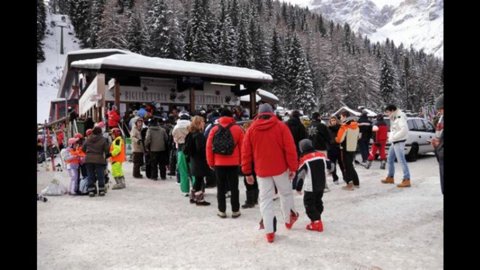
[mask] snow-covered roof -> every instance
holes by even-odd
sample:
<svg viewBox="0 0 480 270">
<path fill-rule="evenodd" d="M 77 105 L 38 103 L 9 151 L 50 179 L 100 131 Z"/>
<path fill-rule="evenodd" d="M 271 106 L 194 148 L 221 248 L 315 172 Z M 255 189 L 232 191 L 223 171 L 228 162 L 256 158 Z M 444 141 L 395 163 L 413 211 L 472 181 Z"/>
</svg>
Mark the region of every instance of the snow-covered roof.
<svg viewBox="0 0 480 270">
<path fill-rule="evenodd" d="M 332 114 L 333 115 L 337 115 L 341 113 L 343 111 L 347 111 L 354 115 L 355 116 L 360 116 L 361 114 L 361 112 L 356 111 L 352 109 L 347 106 L 344 106 L 342 107 Z M 374 117 L 378 114 L 368 109 L 364 108 L 362 109 L 367 111 L 367 116 L 370 117 Z"/>
<path fill-rule="evenodd" d="M 58 98 L 65 97 L 65 93 L 70 90 L 74 79 L 75 72 L 71 68 L 71 63 L 80 60 L 90 59 L 94 59 L 111 55 L 118 54 L 130 54 L 131 52 L 123 50 L 115 49 L 83 49 L 79 50 L 76 50 L 68 52 L 65 58 L 65 63 L 60 85 L 57 95 Z"/>
<path fill-rule="evenodd" d="M 262 99 L 262 100 L 273 103 L 277 103 L 279 102 L 279 98 L 275 95 L 272 93 L 262 89 L 258 89 L 257 92 L 257 93 Z"/>
<path fill-rule="evenodd" d="M 131 53 L 125 54 L 116 54 L 105 57 L 93 59 L 81 60 L 72 62 L 71 67 L 100 70 L 110 69 L 111 70 L 127 70 L 165 74 L 188 76 L 209 77 L 214 78 L 234 80 L 241 80 L 268 83 L 274 81 L 270 75 L 257 70 L 245 68 L 221 65 L 217 64 L 204 63 L 144 56 L 139 54 Z"/>
<path fill-rule="evenodd" d="M 347 111 L 356 116 L 360 116 L 361 114 L 361 113 L 354 110 L 346 106 L 344 106 L 342 107 L 332 114 L 333 115 L 337 115 L 341 113 L 343 111 Z"/>
<path fill-rule="evenodd" d="M 115 49 L 90 49 L 86 48 L 88 49 L 77 50 L 75 51 L 71 51 L 67 53 L 69 55 L 84 54 L 88 54 L 105 53 L 116 52 L 126 54 L 131 52 L 125 50 Z"/>
<path fill-rule="evenodd" d="M 370 117 L 376 117 L 377 115 L 378 114 L 373 111 L 369 109 L 365 108 L 363 109 L 367 111 L 367 116 Z"/>
<path fill-rule="evenodd" d="M 241 102 L 250 102 L 250 95 L 243 95 L 245 96 L 241 96 L 240 99 Z M 261 98 L 258 94 L 254 95 L 256 96 L 256 102 L 258 102 L 262 99 Z"/>
</svg>

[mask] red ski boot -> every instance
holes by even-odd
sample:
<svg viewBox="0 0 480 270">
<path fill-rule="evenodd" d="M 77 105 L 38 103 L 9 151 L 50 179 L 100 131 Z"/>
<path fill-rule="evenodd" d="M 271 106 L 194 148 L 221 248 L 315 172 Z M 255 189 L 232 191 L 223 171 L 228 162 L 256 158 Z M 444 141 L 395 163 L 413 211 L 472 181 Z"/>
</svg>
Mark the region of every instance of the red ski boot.
<svg viewBox="0 0 480 270">
<path fill-rule="evenodd" d="M 291 211 L 290 216 L 290 220 L 287 224 L 286 222 L 285 225 L 287 229 L 291 229 L 294 223 L 298 220 L 299 215 L 298 211 L 296 214 L 292 209 Z"/>
<path fill-rule="evenodd" d="M 307 225 L 306 228 L 308 230 L 316 231 L 321 232 L 323 231 L 323 224 L 321 220 L 317 220 Z"/>
<path fill-rule="evenodd" d="M 273 243 L 274 242 L 275 234 L 273 231 L 272 233 L 268 233 L 266 234 L 266 238 L 269 243 Z"/>
</svg>

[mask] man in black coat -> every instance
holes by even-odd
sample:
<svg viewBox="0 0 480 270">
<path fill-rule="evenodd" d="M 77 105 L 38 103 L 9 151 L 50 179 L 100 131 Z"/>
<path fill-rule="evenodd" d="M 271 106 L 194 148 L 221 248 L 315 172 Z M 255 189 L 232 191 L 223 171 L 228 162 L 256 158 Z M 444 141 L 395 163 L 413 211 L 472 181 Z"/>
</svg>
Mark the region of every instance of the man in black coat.
<svg viewBox="0 0 480 270">
<path fill-rule="evenodd" d="M 329 145 L 332 139 L 329 131 L 326 125 L 322 123 L 320 117 L 320 113 L 316 112 L 315 111 L 312 115 L 312 121 L 310 126 L 308 129 L 308 135 L 310 140 L 312 140 L 313 144 L 315 150 L 319 150 L 325 154 L 327 154 L 327 150 L 329 149 Z"/>
<path fill-rule="evenodd" d="M 366 165 L 369 153 L 369 143 L 372 136 L 372 122 L 368 119 L 367 114 L 369 113 L 365 110 L 362 110 L 362 113 L 360 117 L 357 122 L 360 130 L 360 137 L 358 141 L 359 146 L 362 159 L 362 162 L 364 166 Z"/>
<path fill-rule="evenodd" d="M 305 127 L 300 120 L 300 112 L 296 110 L 294 110 L 291 115 L 290 119 L 286 122 L 286 124 L 289 128 L 292 134 L 294 139 L 297 152 L 297 155 L 300 155 L 299 146 L 299 142 L 303 139 L 307 138 L 307 132 Z"/>
</svg>

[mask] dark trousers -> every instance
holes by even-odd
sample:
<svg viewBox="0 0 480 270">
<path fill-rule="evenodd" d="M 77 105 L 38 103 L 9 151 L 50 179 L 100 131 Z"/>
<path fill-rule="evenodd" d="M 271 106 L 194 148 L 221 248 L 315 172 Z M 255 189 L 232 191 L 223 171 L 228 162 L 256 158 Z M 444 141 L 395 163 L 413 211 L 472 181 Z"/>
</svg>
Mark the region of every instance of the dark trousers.
<svg viewBox="0 0 480 270">
<path fill-rule="evenodd" d="M 141 177 L 140 168 L 143 164 L 144 154 L 143 152 L 133 152 L 133 176 L 136 177 Z"/>
<path fill-rule="evenodd" d="M 369 154 L 369 141 L 367 140 L 359 140 L 358 142 L 360 150 L 360 153 L 362 158 L 362 162 L 366 162 L 368 158 Z"/>
<path fill-rule="evenodd" d="M 147 152 L 144 154 L 145 160 L 145 173 L 147 178 L 151 178 L 151 161 L 151 152 Z"/>
<path fill-rule="evenodd" d="M 341 154 L 342 159 L 344 168 L 344 179 L 347 184 L 351 182 L 352 180 L 354 185 L 359 185 L 359 180 L 358 175 L 355 169 L 353 164 L 355 157 L 356 153 L 354 152 L 348 152 L 343 149 L 342 148 Z"/>
<path fill-rule="evenodd" d="M 328 158 L 334 167 L 334 169 L 332 173 L 333 179 L 335 181 L 337 181 L 339 178 L 337 174 L 337 163 L 340 168 L 340 170 L 342 174 L 343 179 L 345 179 L 344 170 L 344 166 L 342 161 L 340 157 L 340 153 L 341 151 L 339 147 L 337 146 L 332 146 L 328 151 Z"/>
<path fill-rule="evenodd" d="M 200 191 L 204 192 L 205 188 L 205 185 L 204 176 L 200 175 L 195 175 L 195 180 L 193 184 L 192 189 L 195 191 Z"/>
<path fill-rule="evenodd" d="M 240 205 L 239 201 L 238 178 L 238 166 L 216 166 L 215 171 L 217 182 L 217 192 L 218 210 L 222 212 L 226 212 L 226 200 L 225 196 L 227 184 L 230 189 L 231 193 L 230 201 L 231 199 L 232 212 L 236 212 L 239 211 Z"/>
<path fill-rule="evenodd" d="M 303 200 L 307 215 L 312 222 L 317 220 L 321 220 L 321 215 L 323 211 L 324 208 L 322 199 L 323 195 L 323 190 L 314 192 L 304 191 L 304 196 Z"/>
<path fill-rule="evenodd" d="M 244 183 L 246 187 L 247 192 L 248 191 L 255 190 L 259 190 L 258 188 L 258 184 L 256 174 L 252 174 L 252 175 L 254 179 L 254 184 L 252 185 L 248 184 L 246 180 L 246 177 L 244 177 Z"/>
<path fill-rule="evenodd" d="M 169 175 L 175 175 L 176 173 L 177 154 L 177 150 L 174 148 L 173 147 L 170 151 L 169 156 Z"/>
<path fill-rule="evenodd" d="M 84 164 L 80 164 L 79 167 L 80 172 L 81 176 L 81 180 L 82 179 L 86 177 L 88 177 L 88 175 L 86 167 Z"/>
<path fill-rule="evenodd" d="M 88 178 L 88 191 L 96 191 L 96 186 L 95 184 L 98 179 L 98 186 L 99 190 L 104 190 L 105 183 L 105 179 L 104 177 L 106 165 L 101 164 L 87 163 L 86 164 L 85 163 L 87 170 Z"/>
<path fill-rule="evenodd" d="M 150 160 L 151 178 L 157 178 L 158 176 L 158 170 L 160 170 L 160 175 L 161 179 L 166 179 L 167 151 L 161 151 L 157 152 L 150 152 Z"/>
</svg>

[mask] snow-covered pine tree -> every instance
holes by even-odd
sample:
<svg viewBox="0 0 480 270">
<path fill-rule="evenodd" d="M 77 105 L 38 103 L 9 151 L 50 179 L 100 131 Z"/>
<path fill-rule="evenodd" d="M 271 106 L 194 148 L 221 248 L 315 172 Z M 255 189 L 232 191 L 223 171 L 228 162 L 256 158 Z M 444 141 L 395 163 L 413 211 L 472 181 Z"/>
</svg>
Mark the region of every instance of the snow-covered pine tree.
<svg viewBox="0 0 480 270">
<path fill-rule="evenodd" d="M 319 15 L 318 19 L 317 20 L 317 24 L 318 30 L 321 34 L 321 37 L 325 37 L 326 35 L 326 29 L 324 25 L 324 21 L 322 15 Z"/>
<path fill-rule="evenodd" d="M 285 93 L 285 101 L 288 107 L 293 109 L 300 105 L 294 102 L 296 93 L 297 85 L 297 78 L 299 71 L 301 65 L 304 60 L 302 53 L 302 48 L 299 40 L 295 32 L 292 36 L 288 36 L 286 44 L 287 42 L 286 71 L 286 80 L 288 84 L 287 90 Z"/>
<path fill-rule="evenodd" d="M 207 62 L 211 59 L 211 53 L 209 45 L 209 41 L 207 38 L 207 21 L 205 17 L 205 8 L 204 4 L 209 4 L 201 0 L 195 0 L 194 4 L 191 11 L 192 16 L 188 22 L 188 26 L 187 34 L 185 38 L 186 45 L 185 46 L 185 58 L 190 61 Z"/>
<path fill-rule="evenodd" d="M 383 99 L 386 104 L 391 104 L 396 102 L 394 97 L 396 88 L 396 80 L 392 64 L 390 59 L 388 55 L 384 52 L 382 59 L 381 66 L 380 87 L 380 91 L 382 95 Z"/>
<path fill-rule="evenodd" d="M 148 11 L 146 19 L 146 23 L 151 41 L 150 42 L 151 46 L 148 55 L 152 56 L 165 58 L 168 54 L 169 30 L 168 13 L 171 12 L 168 8 L 164 0 L 155 0 L 151 2 L 150 7 Z"/>
<path fill-rule="evenodd" d="M 237 60 L 237 66 L 249 68 L 253 68 L 254 60 L 252 54 L 252 46 L 250 40 L 250 36 L 248 26 L 248 18 L 247 14 L 243 14 L 240 21 L 238 33 L 237 54 L 236 58 Z"/>
<path fill-rule="evenodd" d="M 240 7 L 237 0 L 232 0 L 232 1 L 230 4 L 230 10 L 229 8 L 230 17 L 232 21 L 232 25 L 235 29 L 239 25 L 241 16 L 240 15 Z"/>
<path fill-rule="evenodd" d="M 268 73 L 270 73 L 270 60 L 268 54 L 267 47 L 265 41 L 265 37 L 261 27 L 257 24 L 260 20 L 255 9 L 254 8 L 253 15 L 250 21 L 249 31 L 252 48 L 253 61 L 253 67 L 258 70 Z"/>
<path fill-rule="evenodd" d="M 91 48 L 96 48 L 97 46 L 98 34 L 101 27 L 101 20 L 105 3 L 105 0 L 92 0 L 89 16 L 90 25 L 89 36 L 87 39 L 87 46 Z"/>
<path fill-rule="evenodd" d="M 106 0 L 104 9 L 101 21 L 101 28 L 98 33 L 98 38 L 97 42 L 99 48 L 111 48 L 126 49 L 128 45 L 126 38 L 126 31 L 128 27 L 128 17 L 124 14 L 118 14 L 118 4 L 117 0 Z"/>
<path fill-rule="evenodd" d="M 91 4 L 90 0 L 70 0 L 69 15 L 73 25 L 75 29 L 76 36 L 81 42 L 82 47 L 89 46 L 87 41 L 90 34 L 90 21 L 85 18 L 89 18 L 90 8 Z"/>
<path fill-rule="evenodd" d="M 270 57 L 271 67 L 271 73 L 273 80 L 271 87 L 273 93 L 279 97 L 281 105 L 285 105 L 285 98 L 287 86 L 286 77 L 285 79 L 286 73 L 286 62 L 285 57 L 284 46 L 275 28 L 274 30 L 271 44 L 271 53 Z"/>
<path fill-rule="evenodd" d="M 169 39 L 167 47 L 168 47 L 168 52 L 167 57 L 170 58 L 174 59 L 183 60 L 184 58 L 184 48 L 185 44 L 182 31 L 181 32 L 179 21 L 176 14 L 172 12 L 172 13 L 169 14 L 170 20 L 169 18 L 170 23 L 169 30 Z"/>
<path fill-rule="evenodd" d="M 219 63 L 227 65 L 231 65 L 236 66 L 236 39 L 237 39 L 235 30 L 231 24 L 230 14 L 226 13 L 224 21 L 222 25 L 221 33 L 219 43 L 220 41 L 219 50 Z"/>
<path fill-rule="evenodd" d="M 219 22 L 217 18 L 210 9 L 210 0 L 204 0 L 204 7 L 206 26 L 206 31 L 205 35 L 207 39 L 207 45 L 209 49 L 210 54 L 206 57 L 204 61 L 211 63 L 218 63 L 218 53 L 219 47 L 218 43 L 219 43 L 217 35 L 218 26 Z"/>
<path fill-rule="evenodd" d="M 142 53 L 143 44 L 142 33 L 142 20 L 141 15 L 138 9 L 139 8 L 134 7 L 131 14 L 130 15 L 126 34 L 127 44 L 127 49 L 132 52 L 137 53 Z"/>
<path fill-rule="evenodd" d="M 294 93 L 294 101 L 297 107 L 291 107 L 302 109 L 305 115 L 307 115 L 314 112 L 317 108 L 315 95 L 315 91 L 313 85 L 312 73 L 306 58 L 305 55 L 301 55 L 300 64 L 298 68 L 298 72 L 295 79 L 293 89 Z"/>
<path fill-rule="evenodd" d="M 52 7 L 52 11 L 54 14 L 55 10 L 58 14 L 69 14 L 70 2 L 74 0 L 57 0 L 55 1 L 49 1 L 49 5 L 51 5 Z M 52 5 L 56 5 L 56 7 L 54 9 Z"/>
<path fill-rule="evenodd" d="M 45 59 L 45 55 L 42 46 L 43 45 L 42 41 L 45 35 L 46 27 L 46 9 L 45 4 L 43 0 L 39 0 L 41 1 L 37 1 L 37 22 L 36 20 L 37 28 L 37 63 L 43 62 Z"/>
</svg>

